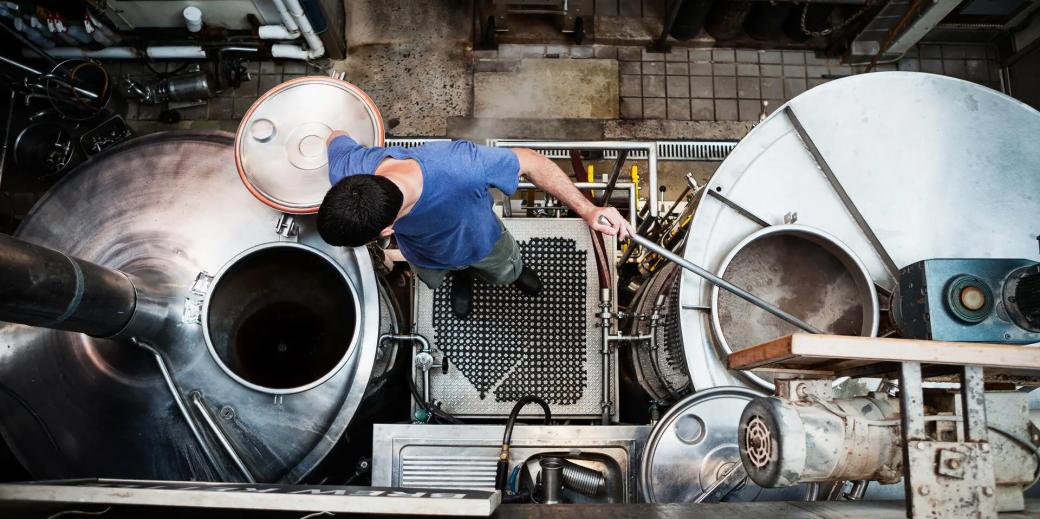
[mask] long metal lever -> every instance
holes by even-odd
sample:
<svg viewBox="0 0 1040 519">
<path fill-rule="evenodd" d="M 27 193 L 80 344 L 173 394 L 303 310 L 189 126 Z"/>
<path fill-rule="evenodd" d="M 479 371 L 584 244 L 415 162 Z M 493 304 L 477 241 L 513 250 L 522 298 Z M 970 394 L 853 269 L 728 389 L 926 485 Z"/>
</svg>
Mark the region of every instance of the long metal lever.
<svg viewBox="0 0 1040 519">
<path fill-rule="evenodd" d="M 789 323 L 805 331 L 816 334 L 820 334 L 824 332 L 766 301 L 742 289 L 668 250 L 656 243 L 638 234 L 630 234 L 629 238 L 641 246 L 646 248 L 690 271 L 714 285 L 735 295 Z M 611 222 L 601 215 L 600 223 L 610 226 Z"/>
</svg>

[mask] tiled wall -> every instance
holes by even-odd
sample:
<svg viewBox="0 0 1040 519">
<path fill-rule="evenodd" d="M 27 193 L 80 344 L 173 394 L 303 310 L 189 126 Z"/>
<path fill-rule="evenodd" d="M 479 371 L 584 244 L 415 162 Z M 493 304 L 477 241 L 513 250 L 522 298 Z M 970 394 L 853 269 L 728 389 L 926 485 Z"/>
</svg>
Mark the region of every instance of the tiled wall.
<svg viewBox="0 0 1040 519">
<path fill-rule="evenodd" d="M 503 44 L 495 51 L 479 51 L 475 70 L 493 69 L 503 63 L 525 58 L 597 58 L 618 60 L 620 77 L 620 113 L 622 119 L 658 119 L 712 121 L 756 121 L 786 101 L 810 88 L 831 80 L 862 72 L 862 68 L 841 64 L 838 59 L 817 57 L 812 51 L 751 50 L 726 48 L 704 49 L 675 48 L 669 53 L 654 53 L 638 47 Z M 923 71 L 966 79 L 1000 90 L 998 57 L 995 49 L 986 45 L 951 45 L 923 44 L 911 50 L 900 62 L 878 65 L 877 70 Z M 258 96 L 281 82 L 310 73 L 321 73 L 300 62 L 251 62 L 248 67 L 254 78 L 238 88 L 220 93 L 206 105 L 179 110 L 187 121 L 217 121 L 224 129 L 234 129 L 237 122 Z M 131 102 L 126 116 L 129 121 L 155 121 L 161 108 Z M 114 78 L 122 73 L 148 74 L 143 64 L 106 64 Z M 180 64 L 161 65 L 171 70 Z"/>
<path fill-rule="evenodd" d="M 639 48 L 619 48 L 618 53 L 620 74 L 621 117 L 627 119 L 658 119 L 722 121 L 733 120 L 754 121 L 806 90 L 831 80 L 862 72 L 865 67 L 844 65 L 837 59 L 817 57 L 812 51 L 719 49 L 674 49 L 667 54 L 651 53 Z M 899 63 L 879 64 L 876 71 L 896 70 L 921 71 L 947 75 L 976 82 L 1000 90 L 999 67 L 995 50 L 984 45 L 922 45 L 910 51 Z"/>
</svg>

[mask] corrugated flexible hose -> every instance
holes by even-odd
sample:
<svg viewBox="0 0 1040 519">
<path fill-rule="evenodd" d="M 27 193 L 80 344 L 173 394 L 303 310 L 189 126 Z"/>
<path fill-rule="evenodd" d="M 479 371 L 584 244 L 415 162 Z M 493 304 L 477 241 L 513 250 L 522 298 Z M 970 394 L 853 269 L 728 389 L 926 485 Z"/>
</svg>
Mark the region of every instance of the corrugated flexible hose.
<svg viewBox="0 0 1040 519">
<path fill-rule="evenodd" d="M 606 479 L 600 471 L 579 465 L 569 461 L 564 460 L 562 471 L 562 480 L 563 486 L 567 488 L 590 497 L 595 497 L 603 494 L 606 489 Z"/>
</svg>

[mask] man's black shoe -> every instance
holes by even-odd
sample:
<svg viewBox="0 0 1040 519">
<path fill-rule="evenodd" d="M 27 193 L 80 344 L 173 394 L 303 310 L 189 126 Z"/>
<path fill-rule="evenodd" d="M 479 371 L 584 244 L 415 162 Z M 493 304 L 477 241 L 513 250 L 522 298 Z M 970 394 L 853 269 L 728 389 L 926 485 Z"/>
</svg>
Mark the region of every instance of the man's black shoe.
<svg viewBox="0 0 1040 519">
<path fill-rule="evenodd" d="M 471 270 L 466 269 L 453 272 L 453 281 L 451 291 L 451 303 L 453 311 L 457 318 L 462 319 L 466 318 L 469 314 L 472 307 L 473 295 L 473 274 Z"/>
<path fill-rule="evenodd" d="M 514 285 L 522 292 L 530 296 L 536 296 L 542 291 L 542 284 L 536 273 L 531 268 L 524 264 L 520 276 L 514 281 Z"/>
</svg>

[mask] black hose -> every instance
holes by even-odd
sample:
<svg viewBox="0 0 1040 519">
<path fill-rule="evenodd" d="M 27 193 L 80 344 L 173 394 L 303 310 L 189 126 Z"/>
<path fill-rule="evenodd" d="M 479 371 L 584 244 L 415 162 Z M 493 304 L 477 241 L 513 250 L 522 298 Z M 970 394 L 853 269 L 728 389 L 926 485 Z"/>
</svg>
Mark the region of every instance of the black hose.
<svg viewBox="0 0 1040 519">
<path fill-rule="evenodd" d="M 547 403 L 539 397 L 532 395 L 527 395 L 518 400 L 511 411 L 507 421 L 496 471 L 496 484 L 495 488 L 500 491 L 505 491 L 508 477 L 508 466 L 509 450 L 511 439 L 513 429 L 518 416 L 523 407 L 531 403 L 536 403 L 540 405 L 544 413 L 544 422 L 547 426 L 551 419 L 551 412 Z"/>
<path fill-rule="evenodd" d="M 544 413 L 544 422 L 547 426 L 551 419 L 551 413 L 548 405 L 542 398 L 532 395 L 528 395 L 519 399 L 511 411 L 507 421 L 503 439 L 503 446 L 510 446 L 512 433 L 515 423 L 522 408 L 531 403 L 536 403 L 540 405 Z"/>
</svg>

